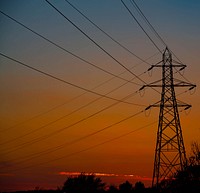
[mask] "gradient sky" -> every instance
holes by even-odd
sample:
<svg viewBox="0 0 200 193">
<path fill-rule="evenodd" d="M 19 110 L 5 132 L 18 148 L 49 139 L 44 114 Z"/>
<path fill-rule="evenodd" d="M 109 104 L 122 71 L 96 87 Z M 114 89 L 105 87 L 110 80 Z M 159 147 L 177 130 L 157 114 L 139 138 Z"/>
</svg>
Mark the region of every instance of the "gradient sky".
<svg viewBox="0 0 200 193">
<path fill-rule="evenodd" d="M 127 179 L 133 183 L 138 180 L 142 180 L 145 184 L 149 185 L 152 175 L 158 116 L 159 109 L 154 108 L 145 113 L 141 113 L 133 118 L 112 127 L 108 127 L 117 122 L 141 111 L 151 104 L 160 100 L 159 94 L 147 88 L 144 93 L 138 93 L 125 101 L 139 105 L 120 103 L 94 116 L 71 127 L 69 126 L 117 102 L 68 85 L 29 69 L 4 57 L 0 56 L 0 146 L 0 191 L 7 191 L 31 189 L 37 186 L 44 188 L 55 188 L 62 185 L 68 174 L 76 172 L 99 173 L 107 183 L 121 183 Z M 200 80 L 199 76 L 200 68 L 199 52 L 200 48 L 200 0 L 170 0 L 166 1 L 152 0 L 136 0 L 138 4 L 152 24 L 180 60 L 187 65 L 183 76 L 198 86 L 195 93 L 186 92 L 177 98 L 192 105 L 192 111 L 180 113 L 180 115 L 187 155 L 189 156 L 191 141 L 200 141 L 200 126 L 199 122 L 200 112 L 200 93 L 198 87 Z M 74 57 L 34 34 L 0 13 L 0 52 L 12 58 L 69 82 L 104 95 L 126 82 L 110 75 Z M 0 0 L 0 10 L 62 47 L 87 60 L 99 67 L 117 75 L 124 72 L 121 77 L 130 80 L 134 77 L 83 35 L 43 0 Z M 111 0 L 74 0 L 73 4 L 104 30 L 134 53 L 143 59 L 151 57 L 147 62 L 154 64 L 160 61 L 162 56 L 123 6 L 121 1 Z M 146 71 L 150 67 L 120 47 L 87 21 L 63 0 L 55 1 L 51 0 L 53 4 L 102 47 L 125 66 L 138 75 Z M 121 99 L 139 90 L 143 84 L 139 79 L 133 79 L 138 85 L 129 83 L 108 95 L 113 98 Z M 164 47 L 137 13 L 130 1 L 124 0 L 160 49 L 164 50 Z M 139 77 L 149 83 L 161 78 L 161 69 L 154 69 L 151 77 L 146 73 Z M 106 127 L 107 129 L 97 134 L 74 143 L 74 141 Z M 187 91 L 186 87 L 175 90 L 177 94 Z M 66 115 L 66 117 L 54 123 L 50 123 Z M 176 73 L 176 78 L 184 80 L 181 76 Z M 146 125 L 155 122 L 150 126 Z M 62 148 L 56 150 L 58 146 Z"/>
</svg>

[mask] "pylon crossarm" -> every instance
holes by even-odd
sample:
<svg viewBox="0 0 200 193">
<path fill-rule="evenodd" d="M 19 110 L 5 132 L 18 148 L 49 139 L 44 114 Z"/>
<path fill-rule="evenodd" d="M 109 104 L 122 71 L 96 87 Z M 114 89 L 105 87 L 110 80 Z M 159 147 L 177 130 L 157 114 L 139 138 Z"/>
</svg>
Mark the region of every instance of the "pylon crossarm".
<svg viewBox="0 0 200 193">
<path fill-rule="evenodd" d="M 154 105 L 150 105 L 147 107 L 148 109 L 152 107 L 167 107 L 165 108 L 173 107 L 173 105 L 171 104 L 166 104 L 168 105 L 164 104 L 166 105 L 158 104 L 152 104 Z M 184 107 L 188 109 L 192 107 L 192 105 L 188 104 L 177 104 L 177 107 Z M 168 112 L 167 110 L 167 114 L 170 110 L 170 108 Z"/>
<path fill-rule="evenodd" d="M 196 87 L 196 85 L 194 84 L 189 83 L 182 80 L 176 79 L 174 77 L 174 81 L 176 84 L 174 84 L 174 86 L 178 85 L 177 86 L 179 85 L 183 87 L 190 87 L 192 89 Z M 178 83 L 176 83 L 176 82 L 177 82 Z"/>
<path fill-rule="evenodd" d="M 184 69 L 186 66 L 186 65 L 181 64 L 183 65 L 179 64 L 181 65 L 177 64 L 167 64 L 169 65 L 165 65 L 165 67 L 171 67 L 169 66 L 175 67 L 179 67 Z M 151 64 L 152 68 L 150 67 L 148 70 L 148 72 L 150 68 L 150 70 L 154 67 L 163 67 L 162 63 L 161 65 L 152 65 Z"/>
<path fill-rule="evenodd" d="M 191 90 L 195 88 L 196 86 L 195 84 L 191 84 L 177 79 L 174 79 L 175 82 L 179 82 L 175 84 L 173 84 L 173 87 L 190 87 L 189 90 Z M 147 85 L 143 85 L 139 90 L 142 90 L 146 87 L 162 87 L 164 86 L 161 84 L 155 84 L 160 82 L 164 80 L 163 79 L 159 79 L 161 80 L 158 80 Z M 165 82 L 170 84 L 166 84 L 164 85 L 165 87 L 169 87 L 171 88 L 172 86 L 170 78 L 168 81 Z"/>
<path fill-rule="evenodd" d="M 183 84 L 186 82 L 181 82 L 178 84 L 173 84 L 173 87 L 191 87 L 190 91 L 191 90 L 193 89 L 197 86 L 196 85 L 188 84 Z M 142 86 L 140 90 L 144 89 L 146 87 L 161 87 L 164 85 L 160 84 L 148 84 L 150 85 L 146 85 Z M 172 85 L 171 84 L 166 84 L 165 87 L 170 87 L 171 89 Z M 161 81 L 160 79 L 159 81 Z M 170 83 L 170 81 L 168 82 Z"/>
<path fill-rule="evenodd" d="M 172 62 L 178 64 L 182 65 L 182 66 L 186 67 L 188 66 L 184 64 L 173 59 L 172 58 Z"/>
<path fill-rule="evenodd" d="M 179 100 L 177 100 L 177 107 L 185 107 L 184 110 L 186 110 L 192 107 L 192 105 L 185 103 Z"/>
<path fill-rule="evenodd" d="M 151 67 L 147 70 L 149 71 L 153 69 L 154 67 L 158 67 L 158 64 L 162 63 L 163 61 L 162 59 L 161 61 L 153 65 L 151 65 Z"/>
</svg>

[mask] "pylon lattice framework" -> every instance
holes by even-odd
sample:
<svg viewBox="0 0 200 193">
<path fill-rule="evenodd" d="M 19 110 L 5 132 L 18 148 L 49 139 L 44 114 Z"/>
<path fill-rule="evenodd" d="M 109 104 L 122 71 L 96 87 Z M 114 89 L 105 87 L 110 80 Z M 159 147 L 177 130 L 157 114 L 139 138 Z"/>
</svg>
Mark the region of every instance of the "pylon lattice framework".
<svg viewBox="0 0 200 193">
<path fill-rule="evenodd" d="M 162 84 L 159 84 L 159 81 L 155 81 L 155 82 L 148 85 L 142 87 L 162 87 L 161 98 L 160 104 L 156 103 L 149 107 L 160 107 L 156 146 L 154 163 L 153 178 L 152 185 L 156 186 L 164 179 L 168 179 L 173 177 L 174 173 L 178 170 L 182 170 L 186 162 L 186 156 L 183 138 L 178 109 L 178 107 L 183 107 L 186 109 L 192 106 L 182 102 L 181 102 L 176 99 L 175 91 L 174 87 L 191 87 L 188 89 L 192 89 L 197 86 L 186 82 L 174 79 L 173 74 L 173 68 L 177 67 L 179 71 L 185 68 L 186 65 L 176 62 L 176 64 L 172 64 L 173 60 L 172 59 L 172 55 L 168 48 L 166 48 L 163 54 L 163 57 L 161 62 L 151 67 L 150 70 L 154 67 L 162 67 L 162 78 L 161 80 Z"/>
</svg>

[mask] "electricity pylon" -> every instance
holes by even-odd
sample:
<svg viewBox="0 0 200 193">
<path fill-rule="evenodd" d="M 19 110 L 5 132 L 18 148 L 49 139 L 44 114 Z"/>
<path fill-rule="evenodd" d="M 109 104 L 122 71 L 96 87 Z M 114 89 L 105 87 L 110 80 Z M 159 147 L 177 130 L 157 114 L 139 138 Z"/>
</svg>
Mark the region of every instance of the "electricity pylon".
<svg viewBox="0 0 200 193">
<path fill-rule="evenodd" d="M 174 78 L 173 75 L 174 74 L 173 69 L 176 68 L 177 72 L 182 70 L 187 66 L 172 60 L 172 55 L 169 49 L 167 47 L 163 54 L 162 61 L 155 65 L 151 66 L 150 70 L 155 67 L 162 67 L 162 78 L 160 81 L 156 81 L 148 85 L 143 86 L 141 89 L 145 87 L 162 87 L 161 98 L 159 102 L 149 106 L 148 108 L 153 107 L 159 107 L 160 109 L 158 126 L 156 147 L 155 152 L 154 166 L 153 175 L 152 186 L 156 186 L 164 179 L 169 179 L 173 177 L 174 173 L 178 170 L 182 170 L 186 162 L 186 156 L 183 138 L 178 109 L 178 107 L 184 107 L 186 110 L 192 106 L 182 102 L 176 100 L 175 87 L 190 87 L 189 90 L 193 90 L 192 89 L 197 86 Z"/>
</svg>

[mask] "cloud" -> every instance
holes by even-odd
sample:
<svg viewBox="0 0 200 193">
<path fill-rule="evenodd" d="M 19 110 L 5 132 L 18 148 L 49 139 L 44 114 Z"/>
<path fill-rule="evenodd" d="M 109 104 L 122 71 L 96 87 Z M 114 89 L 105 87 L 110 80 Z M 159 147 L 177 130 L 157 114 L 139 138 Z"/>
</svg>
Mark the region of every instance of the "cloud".
<svg viewBox="0 0 200 193">
<path fill-rule="evenodd" d="M 153 179 L 145 176 L 142 176 L 130 174 L 122 174 L 106 173 L 98 173 L 92 172 L 94 173 L 83 173 L 86 175 L 92 175 L 92 174 L 99 177 L 123 177 L 130 178 L 135 180 L 139 180 L 150 181 Z M 58 173 L 59 175 L 72 176 L 77 176 L 81 174 L 83 172 L 70 172 L 62 171 Z"/>
</svg>

